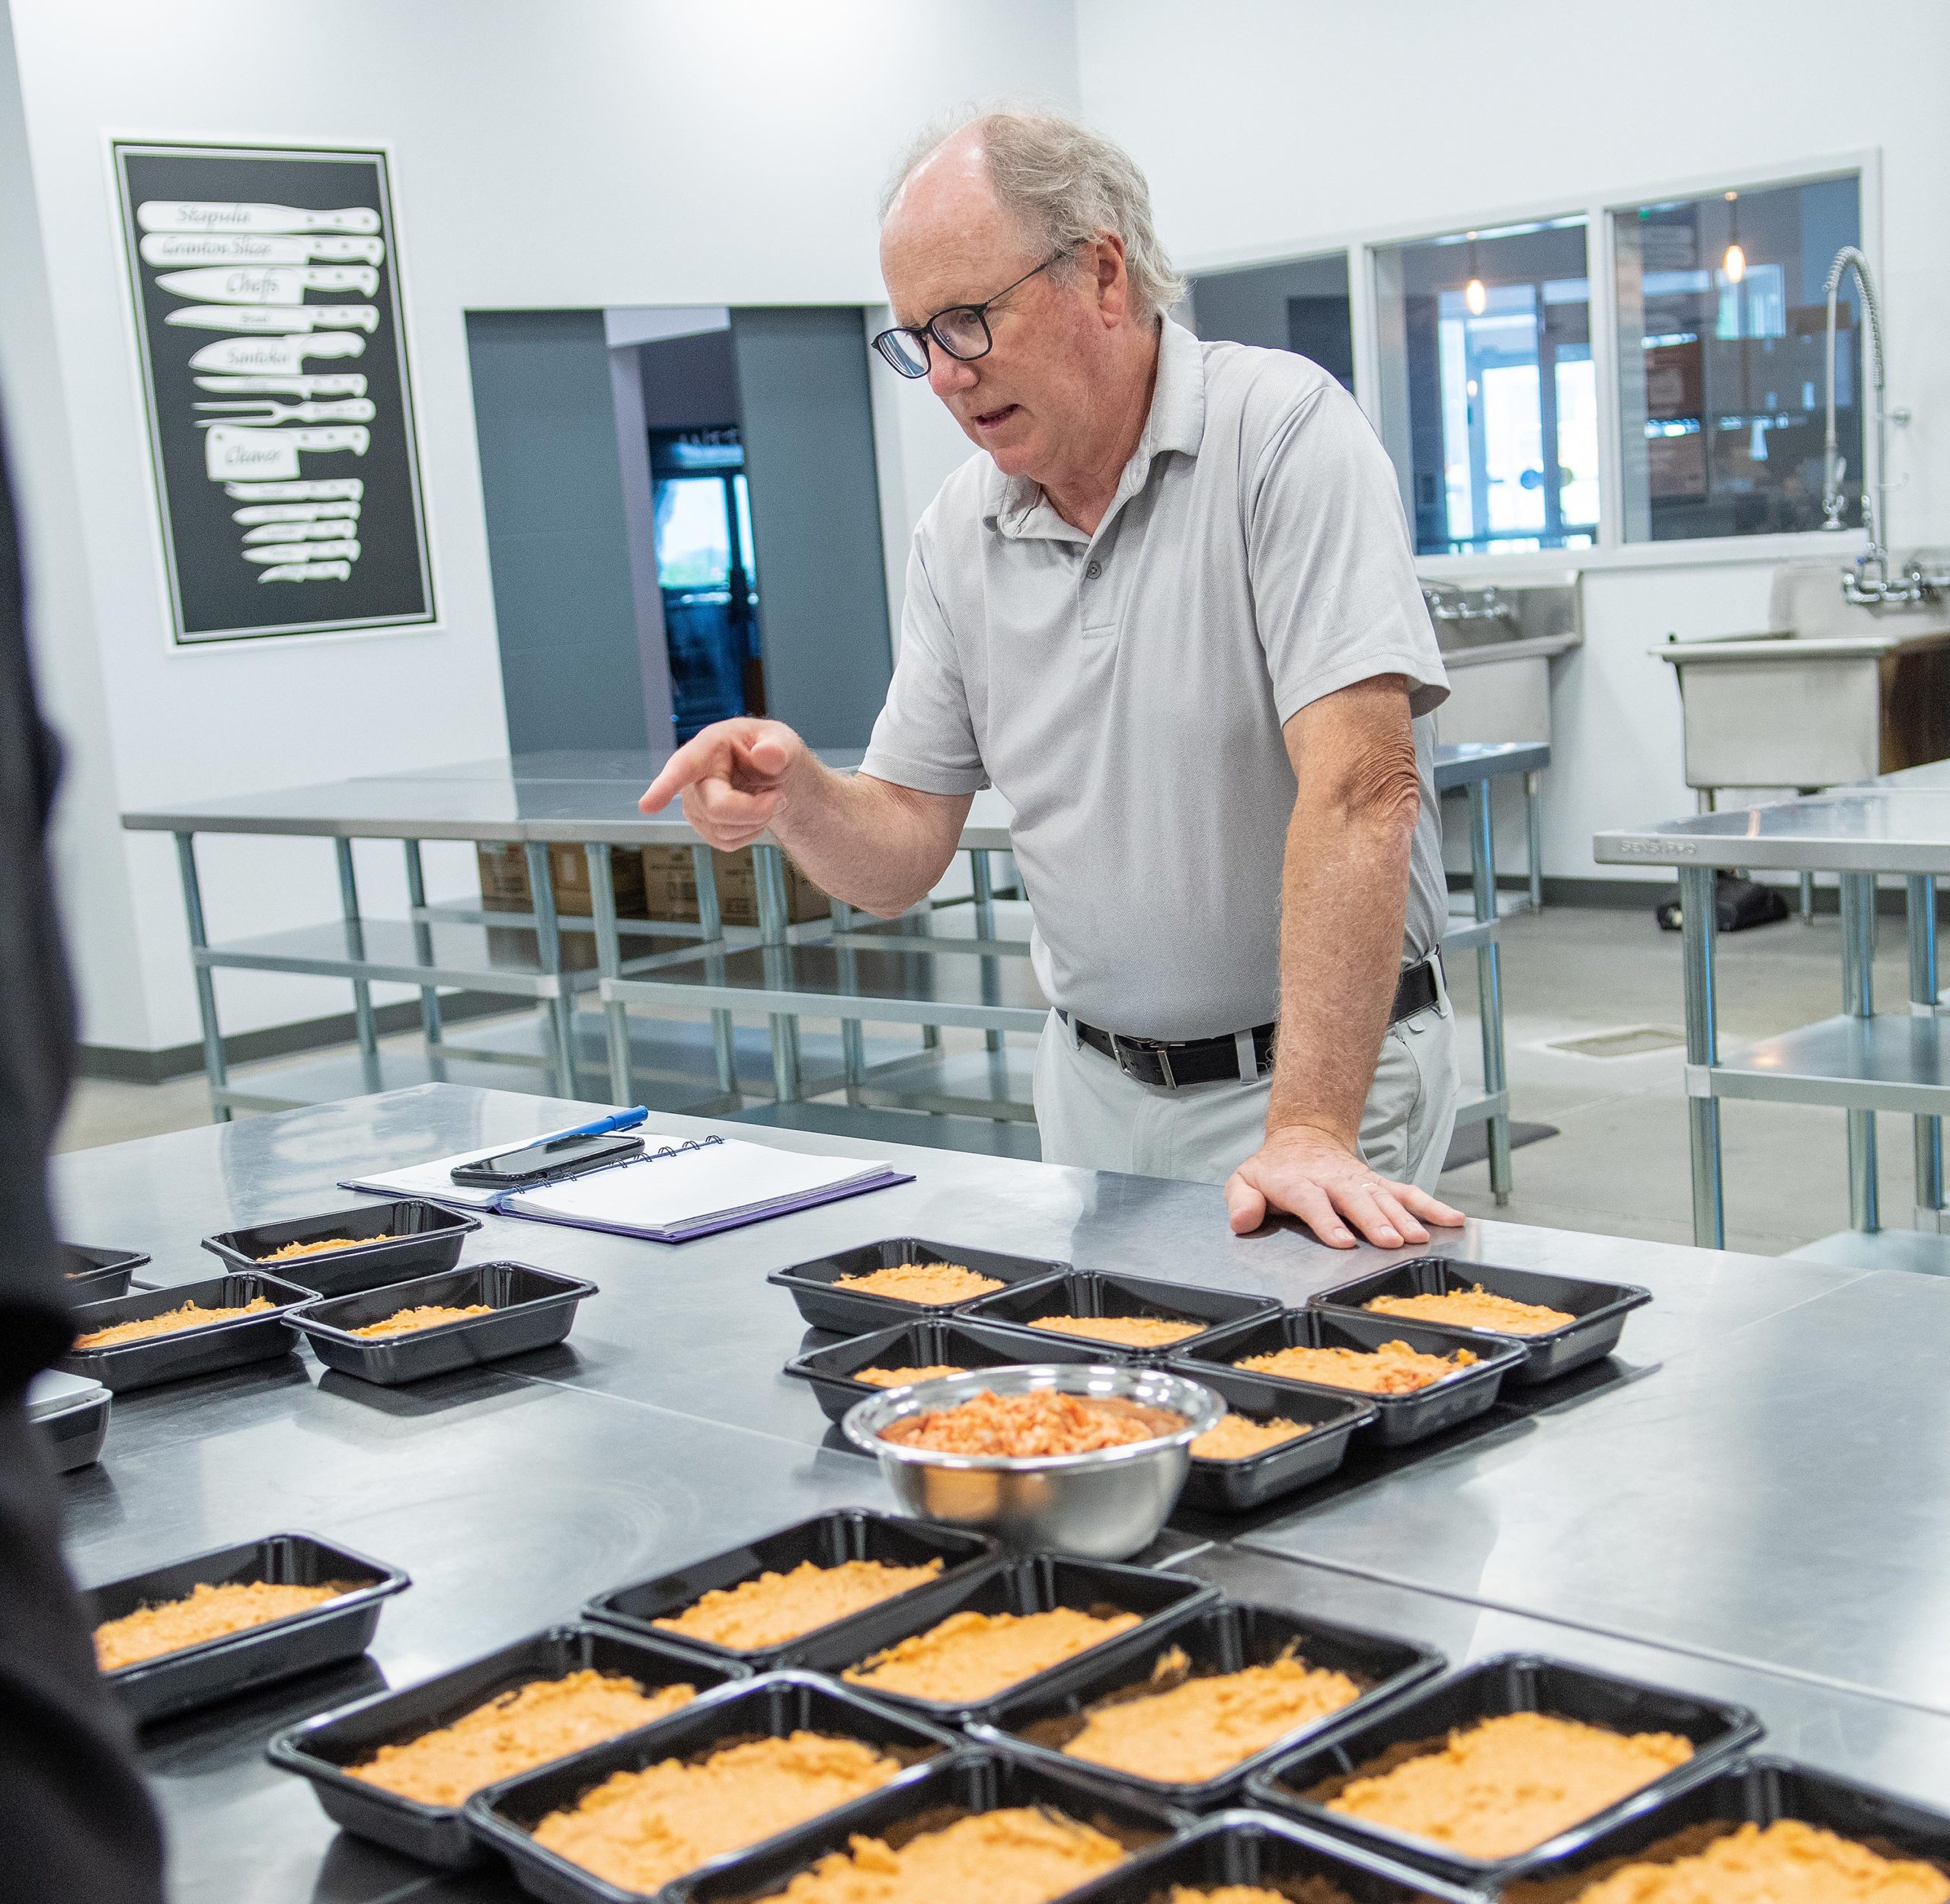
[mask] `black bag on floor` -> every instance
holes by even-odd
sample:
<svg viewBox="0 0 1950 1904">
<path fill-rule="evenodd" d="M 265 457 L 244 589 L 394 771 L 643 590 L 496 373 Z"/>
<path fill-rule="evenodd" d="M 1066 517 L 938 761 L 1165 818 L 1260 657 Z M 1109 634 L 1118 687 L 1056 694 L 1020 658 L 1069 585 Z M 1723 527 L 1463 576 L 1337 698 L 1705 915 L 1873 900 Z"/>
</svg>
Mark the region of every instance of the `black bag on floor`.
<svg viewBox="0 0 1950 1904">
<path fill-rule="evenodd" d="M 1789 917 L 1791 910 L 1785 896 L 1777 889 L 1722 870 L 1715 878 L 1715 922 L 1718 932 L 1735 932 L 1783 920 Z M 1682 908 L 1677 898 L 1660 903 L 1654 914 L 1661 930 L 1677 932 L 1682 929 Z"/>
</svg>

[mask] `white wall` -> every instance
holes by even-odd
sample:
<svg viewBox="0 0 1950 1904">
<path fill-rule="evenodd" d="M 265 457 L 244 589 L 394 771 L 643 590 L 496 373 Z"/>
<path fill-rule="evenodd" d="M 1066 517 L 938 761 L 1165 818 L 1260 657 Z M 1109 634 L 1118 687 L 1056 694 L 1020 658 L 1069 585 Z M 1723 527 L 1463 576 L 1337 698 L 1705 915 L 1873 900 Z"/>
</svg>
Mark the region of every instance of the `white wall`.
<svg viewBox="0 0 1950 1904">
<path fill-rule="evenodd" d="M 961 98 L 1005 91 L 1074 98 L 1075 46 L 1069 7 L 1029 0 L 837 0 L 814 8 L 790 0 L 331 0 L 272 6 L 261 0 L 11 0 L 32 202 L 0 103 L 0 374 L 11 398 L 38 580 L 38 643 L 47 696 L 77 757 L 62 824 L 72 933 L 81 951 L 86 1038 L 152 1049 L 190 1042 L 197 1029 L 173 859 L 167 836 L 117 836 L 117 810 L 498 754 L 506 747 L 463 329 L 468 308 L 869 302 L 878 296 L 873 204 L 882 172 L 915 124 Z M 104 140 L 108 134 L 390 144 L 441 623 L 434 631 L 170 650 Z M 337 904 L 328 846 L 212 838 L 203 853 L 213 936 L 227 936 L 331 917 Z M 343 985 L 221 974 L 225 1027 L 237 1031 L 347 1008 Z M 397 852 L 361 850 L 370 910 L 401 903 Z M 435 878 L 464 888 L 465 858 L 445 853 Z M 43 296 L 30 256 L 36 220 L 46 249 Z"/>
<path fill-rule="evenodd" d="M 1566 210 L 1684 179 L 1727 177 L 1880 148 L 1882 214 L 1866 232 L 1888 311 L 1890 404 L 1913 407 L 1917 421 L 1892 442 L 1891 543 L 1950 540 L 1950 123 L 1939 86 L 1913 78 L 1950 71 L 1950 10 L 1939 0 L 1873 0 L 1840 12 L 1821 0 L 1778 0 L 1769 7 L 1651 0 L 1624 9 L 1587 0 L 1394 0 L 1367 7 L 1276 0 L 1209 0 L 1194 16 L 1173 0 L 1076 0 L 1084 109 L 1131 150 L 1149 174 L 1163 236 L 1181 265 L 1212 266 L 1302 253 L 1369 232 L 1462 229 L 1551 197 Z M 1670 670 L 1644 651 L 1665 636 L 1732 632 L 1766 626 L 1766 549 L 1744 561 L 1649 568 L 1594 564 L 1585 577 L 1586 648 L 1558 668 L 1553 706 L 1557 763 L 1547 779 L 1547 870 L 1561 876 L 1597 875 L 1588 852 L 1594 830 L 1692 811 L 1681 774 L 1680 712 Z"/>
</svg>

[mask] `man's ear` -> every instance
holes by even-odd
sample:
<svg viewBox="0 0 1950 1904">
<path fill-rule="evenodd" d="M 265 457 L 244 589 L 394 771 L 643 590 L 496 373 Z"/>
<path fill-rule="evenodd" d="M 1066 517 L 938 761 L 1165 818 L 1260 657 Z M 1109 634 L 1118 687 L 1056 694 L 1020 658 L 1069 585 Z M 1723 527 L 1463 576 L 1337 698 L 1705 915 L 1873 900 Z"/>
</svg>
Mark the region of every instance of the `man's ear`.
<svg viewBox="0 0 1950 1904">
<path fill-rule="evenodd" d="M 1094 241 L 1095 286 L 1099 312 L 1108 329 L 1121 322 L 1129 312 L 1130 293 L 1124 242 L 1116 233 L 1100 233 Z"/>
</svg>

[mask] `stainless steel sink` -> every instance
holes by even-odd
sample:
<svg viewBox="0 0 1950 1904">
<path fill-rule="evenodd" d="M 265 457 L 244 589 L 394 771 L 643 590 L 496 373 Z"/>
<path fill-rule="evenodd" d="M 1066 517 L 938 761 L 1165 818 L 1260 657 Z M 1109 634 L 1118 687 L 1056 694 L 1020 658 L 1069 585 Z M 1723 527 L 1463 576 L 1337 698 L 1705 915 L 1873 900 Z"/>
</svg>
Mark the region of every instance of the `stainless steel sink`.
<svg viewBox="0 0 1950 1904">
<path fill-rule="evenodd" d="M 1438 736 L 1442 743 L 1550 741 L 1549 662 L 1581 642 L 1578 578 L 1569 572 L 1559 579 L 1464 588 L 1452 584 L 1424 582 L 1424 592 L 1450 677 L 1450 696 L 1435 715 Z"/>
<path fill-rule="evenodd" d="M 1859 605 L 1844 599 L 1833 562 L 1785 564 L 1773 576 L 1767 631 L 1700 641 L 1669 641 L 1651 651 L 1674 668 L 1683 701 L 1686 782 L 1697 790 L 1731 787 L 1813 790 L 1950 757 L 1950 603 L 1927 600 L 1904 604 Z M 1941 568 L 1941 552 L 1917 552 L 1925 568 Z"/>
</svg>

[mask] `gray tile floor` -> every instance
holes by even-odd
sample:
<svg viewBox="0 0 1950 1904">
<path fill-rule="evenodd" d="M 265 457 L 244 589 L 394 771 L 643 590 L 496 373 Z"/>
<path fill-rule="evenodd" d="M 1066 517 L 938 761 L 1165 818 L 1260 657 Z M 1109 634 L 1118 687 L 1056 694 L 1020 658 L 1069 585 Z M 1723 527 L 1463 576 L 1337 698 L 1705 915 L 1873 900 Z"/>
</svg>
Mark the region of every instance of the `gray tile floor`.
<svg viewBox="0 0 1950 1904">
<path fill-rule="evenodd" d="M 1680 1242 L 1690 1241 L 1689 1166 L 1680 1050 L 1600 1058 L 1551 1048 L 1556 1041 L 1642 1026 L 1678 1032 L 1683 1022 L 1678 938 L 1656 930 L 1648 907 L 1642 911 L 1558 908 L 1509 920 L 1504 954 L 1508 1065 L 1515 1115 L 1557 1126 L 1560 1134 L 1516 1152 L 1513 1202 L 1496 1211 L 1481 1163 L 1448 1173 L 1443 1194 L 1472 1213 L 1559 1227 Z M 1776 1254 L 1846 1227 L 1848 1204 L 1841 1112 L 1732 1102 L 1724 1106 L 1728 1246 Z M 1831 919 L 1806 926 L 1795 920 L 1720 941 L 1722 1049 L 1836 1013 L 1840 1004 L 1838 928 Z M 153 1087 L 87 1080 L 78 1087 L 60 1137 L 61 1148 L 79 1148 L 191 1125 L 208 1115 L 203 1080 L 198 1076 Z M 1883 1199 L 1891 1221 L 1900 1223 L 1910 1202 L 1908 1120 L 1882 1118 Z M 1901 932 L 1885 922 L 1877 971 L 1878 997 L 1892 1006 L 1907 993 Z M 1476 1051 L 1474 960 L 1466 956 L 1450 969 L 1472 1082 Z M 312 1055 L 240 1070 L 237 1077 L 269 1078 Z M 946 1034 L 949 1049 L 979 1050 L 979 1034 Z M 518 1089 L 529 1074 L 509 1067 L 497 1080 Z M 388 1043 L 411 1049 L 410 1035 Z"/>
</svg>

